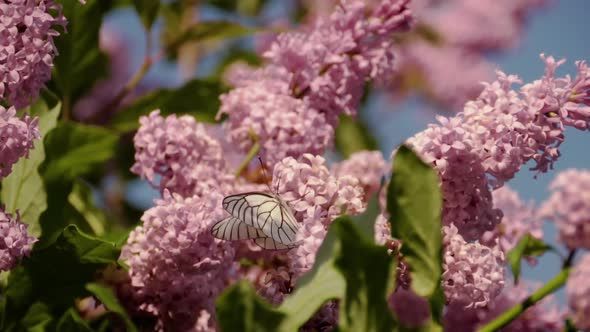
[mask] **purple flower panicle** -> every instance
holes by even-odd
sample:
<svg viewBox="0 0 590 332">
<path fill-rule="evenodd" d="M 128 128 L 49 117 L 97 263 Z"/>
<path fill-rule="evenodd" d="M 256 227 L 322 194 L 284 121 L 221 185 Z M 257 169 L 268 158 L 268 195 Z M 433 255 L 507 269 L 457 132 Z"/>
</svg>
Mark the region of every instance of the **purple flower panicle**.
<svg viewBox="0 0 590 332">
<path fill-rule="evenodd" d="M 182 331 L 188 330 L 205 331 L 214 330 L 214 319 L 215 298 L 229 283 L 234 267 L 234 250 L 230 242 L 214 239 L 210 232 L 210 227 L 225 215 L 221 207 L 222 196 L 212 192 L 202 197 L 185 198 L 165 191 L 162 199 L 156 200 L 156 206 L 146 211 L 142 217 L 143 225 L 132 231 L 122 251 L 121 256 L 129 266 L 130 282 L 133 292 L 133 302 L 137 304 L 136 310 L 155 316 L 158 320 L 157 327 L 159 331 L 177 330 Z"/>
<path fill-rule="evenodd" d="M 0 180 L 11 173 L 13 165 L 22 157 L 27 157 L 30 150 L 34 148 L 33 140 L 40 138 L 38 124 L 38 118 L 31 119 L 27 114 L 20 120 L 16 115 L 16 111 L 14 107 L 6 108 L 0 106 Z"/>
<path fill-rule="evenodd" d="M 305 153 L 322 154 L 332 141 L 335 127 L 341 114 L 355 115 L 363 93 L 365 83 L 369 80 L 382 80 L 389 76 L 393 69 L 392 33 L 407 30 L 411 21 L 411 13 L 407 6 L 408 0 L 384 0 L 372 10 L 360 1 L 345 1 L 326 19 L 319 20 L 307 31 L 282 33 L 264 54 L 269 63 L 266 67 L 256 70 L 244 69 L 248 74 L 233 73 L 231 81 L 236 88 L 220 97 L 222 104 L 219 113 L 229 115 L 225 125 L 229 133 L 229 139 L 246 151 L 252 147 L 256 138 L 260 142 L 262 159 L 271 166 L 288 156 L 298 158 Z"/>
<path fill-rule="evenodd" d="M 586 170 L 568 169 L 558 174 L 550 185 L 552 192 L 551 196 L 542 204 L 539 210 L 539 215 L 555 223 L 559 231 L 559 237 L 561 241 L 571 249 L 580 248 L 590 249 L 590 171 Z"/>
<path fill-rule="evenodd" d="M 61 7 L 52 0 L 14 0 L 0 2 L 0 38 L 2 45 L 0 49 L 0 99 L 4 99 L 19 109 L 31 104 L 38 96 L 40 90 L 50 78 L 54 59 L 58 52 L 52 39 L 60 34 L 53 27 L 58 26 L 66 26 L 66 20 L 61 13 Z M 54 17 L 50 12 L 57 13 Z"/>
<path fill-rule="evenodd" d="M 4 207 L 0 206 L 0 271 L 7 271 L 13 268 L 20 260 L 20 259 L 29 255 L 32 249 L 33 244 L 37 241 L 37 239 L 27 234 L 27 225 L 21 222 L 19 214 L 17 213 L 16 218 L 5 212 Z"/>
<path fill-rule="evenodd" d="M 193 117 L 171 115 L 165 118 L 156 110 L 149 115 L 140 118 L 141 126 L 134 138 L 135 150 L 135 163 L 130 170 L 139 175 L 161 191 L 168 190 L 186 197 L 203 194 L 211 190 L 225 193 L 230 186 L 230 181 L 234 179 L 228 172 L 220 143 L 209 135 L 203 125 L 196 122 Z"/>
<path fill-rule="evenodd" d="M 443 267 L 442 281 L 447 303 L 460 303 L 468 308 L 473 307 L 478 308 L 487 306 L 501 292 L 504 285 L 504 254 L 497 245 L 489 247 L 476 242 L 472 243 L 466 242 L 461 236 L 455 226 L 444 226 L 444 244 Z"/>
<path fill-rule="evenodd" d="M 590 280 L 590 254 L 586 254 L 578 262 L 571 273 L 566 285 L 566 293 L 568 298 L 569 308 L 569 315 L 576 327 L 584 331 L 590 329 L 590 283 L 587 282 Z"/>
</svg>

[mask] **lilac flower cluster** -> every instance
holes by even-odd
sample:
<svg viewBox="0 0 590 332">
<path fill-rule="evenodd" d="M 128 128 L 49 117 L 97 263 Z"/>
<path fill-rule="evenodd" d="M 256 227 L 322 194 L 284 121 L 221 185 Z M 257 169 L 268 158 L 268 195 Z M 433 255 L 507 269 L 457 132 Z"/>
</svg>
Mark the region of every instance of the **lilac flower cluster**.
<svg viewBox="0 0 590 332">
<path fill-rule="evenodd" d="M 582 130 L 588 130 L 590 117 L 587 95 L 590 90 L 590 70 L 585 62 L 576 62 L 578 72 L 575 78 L 555 78 L 555 70 L 563 61 L 556 62 L 554 58 L 541 55 L 546 64 L 545 75 L 540 79 L 525 85 L 518 92 L 511 89 L 511 85 L 520 81 L 517 77 L 499 72 L 497 81 L 485 84 L 485 88 L 477 99 L 466 103 L 463 111 L 451 118 L 439 117 L 440 125 L 430 125 L 428 129 L 411 138 L 408 143 L 439 171 L 444 200 L 443 221 L 444 225 L 455 224 L 467 242 L 478 239 L 487 231 L 492 231 L 501 220 L 501 212 L 493 206 L 491 188 L 500 187 L 515 174 L 529 159 L 535 163 L 533 170 L 545 172 L 552 168 L 559 155 L 559 146 L 563 140 L 565 127 L 572 127 Z"/>
<path fill-rule="evenodd" d="M 527 233 L 538 239 L 543 239 L 543 235 L 542 222 L 535 212 L 533 202 L 526 204 L 520 199 L 518 193 L 506 186 L 492 191 L 494 206 L 502 211 L 503 216 L 501 222 L 494 231 L 485 234 L 482 240 L 489 239 L 491 241 L 497 237 L 500 247 L 505 254 L 515 247 L 519 240 Z"/>
<path fill-rule="evenodd" d="M 400 323 L 406 327 L 415 328 L 422 326 L 426 320 L 430 317 L 430 309 L 427 300 L 415 294 L 412 290 L 401 287 L 398 287 L 388 300 L 389 306 Z"/>
<path fill-rule="evenodd" d="M 130 170 L 148 180 L 154 187 L 159 188 L 161 192 L 168 190 L 186 197 L 196 195 L 200 196 L 212 190 L 227 194 L 233 177 L 227 171 L 227 166 L 223 158 L 220 143 L 209 135 L 203 125 L 196 122 L 194 118 L 190 116 L 177 117 L 173 115 L 163 118 L 157 109 L 148 115 L 140 118 L 141 126 L 134 138 L 135 148 L 135 163 Z"/>
<path fill-rule="evenodd" d="M 365 210 L 366 202 L 363 187 L 358 178 L 358 172 L 350 175 L 342 170 L 338 175 L 331 173 L 322 157 L 309 154 L 302 155 L 299 160 L 287 156 L 274 166 L 271 187 L 277 189 L 281 198 L 288 202 L 302 226 L 298 236 L 303 245 L 289 251 L 272 253 L 253 248 L 249 242 L 231 242 L 215 240 L 210 235 L 211 224 L 225 217 L 220 198 L 231 193 L 262 189 L 260 184 L 240 181 L 230 174 L 225 159 L 233 157 L 221 148 L 222 143 L 213 138 L 212 130 L 207 130 L 188 116 L 178 117 L 172 115 L 165 118 L 155 111 L 141 119 L 141 127 L 135 136 L 136 162 L 132 169 L 163 192 L 164 197 L 156 202 L 156 207 L 145 212 L 142 225 L 133 232 L 123 250 L 122 258 L 130 265 L 131 305 L 141 312 L 157 316 L 160 329 L 176 328 L 181 321 L 201 310 L 205 317 L 214 317 L 211 299 L 229 282 L 240 276 L 253 281 L 260 294 L 276 305 L 289 293 L 295 280 L 310 269 L 314 262 L 316 253 L 327 232 L 327 227 L 334 218 L 342 213 L 357 214 Z M 242 258 L 269 262 L 265 267 L 238 268 L 237 261 Z M 204 294 L 205 290 L 193 285 L 204 284 L 213 277 L 220 285 L 212 288 L 207 284 L 212 293 Z M 378 177 L 374 176 L 364 185 L 374 187 Z M 171 285 L 175 287 L 172 291 L 163 289 Z M 213 320 L 203 320 L 211 326 Z M 158 295 L 166 291 L 170 296 Z M 376 154 L 375 160 L 383 160 Z M 353 161 L 344 161 L 351 166 Z"/>
<path fill-rule="evenodd" d="M 466 101 L 477 96 L 483 90 L 480 82 L 486 81 L 493 78 L 493 66 L 483 57 L 475 52 L 459 47 L 455 47 L 432 44 L 426 41 L 414 41 L 403 46 L 400 50 L 400 72 L 397 78 L 389 84 L 395 95 L 401 95 L 411 88 L 418 88 L 423 94 L 428 99 L 453 110 L 460 109 Z M 457 75 L 460 71 L 461 75 Z"/>
<path fill-rule="evenodd" d="M 550 188 L 553 192 L 551 196 L 540 206 L 539 215 L 550 220 L 555 223 L 559 231 L 560 240 L 571 249 L 580 248 L 590 249 L 590 171 L 573 169 L 569 169 L 560 173 L 551 183 Z"/>
<path fill-rule="evenodd" d="M 248 69 L 249 75 L 232 75 L 236 88 L 221 97 L 222 105 L 218 115 L 227 114 L 229 118 L 225 125 L 228 130 L 230 139 L 246 151 L 254 144 L 251 133 L 255 134 L 260 142 L 264 161 L 271 166 L 288 155 L 297 158 L 304 153 L 321 154 L 332 141 L 334 128 L 340 114 L 354 115 L 359 104 L 365 82 L 370 79 L 379 80 L 389 75 L 394 67 L 391 45 L 391 34 L 408 28 L 411 17 L 407 4 L 409 0 L 385 0 L 373 10 L 369 10 L 361 1 L 346 1 L 327 19 L 318 21 L 309 31 L 282 33 L 263 56 L 270 62 L 267 66 L 253 73 Z"/>
<path fill-rule="evenodd" d="M 60 7 L 52 0 L 14 0 L 0 2 L 0 39 L 2 43 L 0 50 L 0 99 L 4 99 L 19 109 L 30 104 L 38 97 L 39 91 L 50 78 L 53 59 L 58 53 L 52 39 L 60 34 L 53 27 L 58 26 L 66 26 L 66 21 L 60 11 Z M 57 13 L 52 16 L 51 12 Z"/>
<path fill-rule="evenodd" d="M 20 221 L 20 217 L 17 212 L 16 218 L 5 212 L 4 207 L 0 206 L 0 271 L 7 271 L 13 268 L 21 258 L 29 255 L 33 245 L 38 239 L 28 235 L 26 230 L 28 226 Z"/>
<path fill-rule="evenodd" d="M 220 114 L 228 113 L 229 119 L 224 124 L 229 135 L 229 140 L 240 146 L 244 152 L 252 146 L 253 142 L 251 133 L 255 134 L 260 142 L 263 161 L 269 165 L 273 165 L 287 156 L 293 156 L 298 157 L 304 153 L 321 154 L 329 144 L 334 133 L 333 127 L 327 123 L 325 116 L 308 107 L 303 100 L 292 97 L 289 86 L 292 75 L 283 68 L 272 65 L 253 73 L 247 80 L 239 81 L 234 89 L 229 93 L 221 96 L 222 105 L 220 109 Z"/>
<path fill-rule="evenodd" d="M 466 101 L 475 98 L 482 89 L 480 82 L 492 79 L 494 65 L 485 59 L 489 52 L 499 52 L 508 50 L 519 44 L 526 22 L 527 14 L 547 2 L 546 0 L 523 0 L 507 1 L 486 0 L 478 1 L 460 0 L 448 1 L 419 0 L 410 2 L 409 6 L 417 20 L 416 29 L 410 31 L 410 36 L 400 36 L 401 42 L 395 45 L 398 58 L 396 75 L 388 82 L 395 95 L 400 95 L 412 88 L 422 90 L 430 100 L 450 109 L 460 109 Z M 339 1 L 333 0 L 324 1 L 303 1 L 311 18 L 327 14 Z M 364 0 L 371 7 L 375 7 L 380 1 Z"/>
<path fill-rule="evenodd" d="M 0 180 L 11 173 L 13 165 L 22 157 L 27 157 L 30 150 L 34 148 L 33 140 L 40 138 L 38 126 L 38 118 L 31 119 L 27 114 L 20 120 L 16 115 L 16 111 L 14 107 L 6 108 L 0 106 Z"/>
<path fill-rule="evenodd" d="M 442 282 L 447 302 L 452 303 L 462 303 L 467 308 L 473 307 L 477 308 L 486 306 L 501 292 L 504 285 L 504 254 L 497 245 L 490 247 L 477 243 L 466 242 L 461 236 L 455 225 L 443 227 L 444 235 L 443 243 L 444 247 Z"/>
<path fill-rule="evenodd" d="M 371 197 L 378 191 L 381 184 L 381 180 L 389 171 L 390 165 L 386 163 L 382 154 L 378 151 L 363 151 L 351 154 L 349 158 L 332 166 L 331 171 L 334 174 L 338 177 L 345 175 L 348 175 L 356 177 L 363 188 L 365 195 L 365 200 L 367 200 Z"/>
<path fill-rule="evenodd" d="M 366 205 L 363 190 L 356 178 L 349 175 L 345 175 L 338 178 L 334 177 L 326 166 L 324 157 L 305 154 L 298 160 L 288 156 L 275 166 L 273 174 L 273 185 L 278 185 L 279 195 L 290 204 L 294 211 L 296 217 L 302 224 L 297 236 L 301 245 L 289 251 L 287 255 L 290 259 L 290 271 L 296 279 L 310 270 L 315 260 L 315 255 L 327 232 L 327 227 L 335 217 L 343 213 L 354 215 L 363 211 Z"/>
<path fill-rule="evenodd" d="M 415 1 L 412 7 L 423 30 L 414 32 L 420 37 L 403 45 L 400 51 L 400 66 L 409 72 L 402 71 L 402 78 L 414 71 L 426 84 L 425 88 L 428 97 L 442 105 L 454 109 L 460 109 L 466 101 L 476 97 L 482 89 L 480 82 L 493 79 L 493 64 L 486 60 L 486 53 L 510 50 L 519 43 L 526 20 L 526 14 L 543 4 L 546 0 L 527 0 L 505 1 L 486 0 L 480 1 L 459 0 L 446 2 L 442 7 L 438 1 Z"/>
<path fill-rule="evenodd" d="M 214 317 L 215 298 L 229 283 L 234 269 L 234 250 L 231 243 L 213 238 L 210 232 L 210 227 L 224 216 L 220 208 L 222 196 L 214 192 L 198 197 L 185 198 L 165 191 L 162 199 L 156 200 L 156 206 L 146 211 L 142 217 L 143 225 L 132 231 L 120 257 L 129 265 L 130 282 L 133 292 L 133 303 L 137 303 L 135 309 L 158 317 L 157 329 L 161 331 L 178 330 L 210 331 L 215 326 Z"/>
<path fill-rule="evenodd" d="M 571 273 L 566 286 L 566 291 L 568 299 L 570 311 L 569 315 L 576 327 L 584 331 L 589 330 L 590 328 L 590 285 L 588 281 L 590 278 L 590 254 L 586 254 L 578 262 Z"/>
<path fill-rule="evenodd" d="M 260 69 L 238 68 L 228 78 L 234 89 L 221 96 L 219 115 L 229 116 L 223 125 L 224 133 L 214 134 L 189 116 L 160 116 L 158 110 L 141 119 L 141 127 L 135 137 L 136 162 L 131 170 L 161 190 L 163 197 L 142 218 L 144 223 L 131 234 L 122 256 L 129 263 L 133 305 L 137 311 L 157 317 L 159 330 L 215 329 L 213 300 L 228 284 L 242 277 L 252 281 L 258 293 L 276 306 L 291 292 L 298 279 L 311 269 L 331 222 L 341 213 L 358 214 L 365 209 L 369 197 L 376 193 L 388 166 L 380 152 L 360 152 L 329 169 L 321 155 L 331 143 L 340 114 L 355 115 L 366 80 L 383 81 L 393 70 L 392 33 L 406 29 L 411 19 L 407 0 L 385 0 L 371 10 L 360 2 L 346 1 L 327 19 L 321 20 L 306 31 L 280 34 L 264 54 L 269 63 Z M 513 91 L 512 85 L 520 82 L 517 77 L 498 73 L 497 81 L 484 85 L 479 97 L 467 103 L 462 112 L 451 118 L 439 117 L 440 124 L 434 125 L 410 139 L 409 143 L 440 175 L 443 194 L 443 285 L 449 316 L 457 307 L 475 317 L 470 323 L 474 327 L 492 317 L 496 309 L 523 299 L 513 294 L 500 295 L 504 286 L 505 254 L 527 231 L 540 238 L 543 233 L 531 207 L 522 202 L 516 193 L 502 187 L 525 163 L 532 161 L 537 172 L 547 172 L 558 157 L 566 126 L 586 131 L 590 124 L 590 71 L 584 62 L 577 62 L 577 77 L 555 77 L 555 70 L 562 62 L 543 56 L 547 69 L 542 78 Z M 297 237 L 300 245 L 288 251 L 271 252 L 253 248 L 251 241 L 238 243 L 215 240 L 208 232 L 212 224 L 227 215 L 220 205 L 223 196 L 253 189 L 258 190 L 267 179 L 261 179 L 262 168 L 250 167 L 238 177 L 231 174 L 228 160 L 250 150 L 256 143 L 260 144 L 263 160 L 272 172 L 272 187 L 292 208 L 300 227 Z M 390 298 L 391 309 L 409 326 L 418 326 L 430 313 L 425 301 L 409 291 L 409 268 L 400 256 L 397 288 Z M 392 238 L 387 213 L 382 211 L 375 226 L 377 242 L 386 244 L 397 255 L 400 244 Z M 313 329 L 313 324 L 337 321 L 337 305 L 331 301 L 305 328 Z M 526 330 L 555 323 L 553 315 L 535 325 L 525 316 L 517 325 Z M 238 266 L 239 259 L 251 259 L 255 266 Z M 476 38 L 466 38 L 459 43 L 478 45 Z"/>
</svg>

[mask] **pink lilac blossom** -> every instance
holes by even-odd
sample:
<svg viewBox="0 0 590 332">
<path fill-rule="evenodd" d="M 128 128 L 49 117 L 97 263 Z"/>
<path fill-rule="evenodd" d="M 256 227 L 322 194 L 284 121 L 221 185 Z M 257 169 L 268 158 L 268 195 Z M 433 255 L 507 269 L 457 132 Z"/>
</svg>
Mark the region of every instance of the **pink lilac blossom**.
<svg viewBox="0 0 590 332">
<path fill-rule="evenodd" d="M 466 242 L 458 232 L 457 228 L 452 225 L 443 227 L 444 237 L 443 243 L 444 247 L 442 283 L 446 298 L 448 303 L 461 303 L 467 308 L 478 308 L 487 306 L 501 291 L 504 285 L 504 255 L 497 244 L 493 247 L 489 247 L 476 242 L 472 243 Z"/>
<path fill-rule="evenodd" d="M 60 34 L 53 27 L 58 26 L 66 26 L 66 20 L 61 13 L 61 7 L 52 0 L 42 0 L 38 1 L 26 0 L 15 0 L 0 3 L 0 38 L 2 46 L 0 48 L 0 99 L 4 99 L 19 109 L 31 104 L 38 96 L 39 91 L 50 78 L 53 65 L 53 59 L 57 54 L 57 50 L 52 39 Z"/>
<path fill-rule="evenodd" d="M 377 216 L 374 227 L 375 235 L 375 242 L 380 245 L 386 245 L 391 239 L 391 228 L 390 224 L 388 220 L 388 216 L 382 213 Z"/>
<path fill-rule="evenodd" d="M 461 118 L 455 118 L 447 119 L 439 116 L 440 125 L 430 125 L 428 129 L 410 139 L 408 143 L 423 157 L 425 161 L 434 165 L 441 178 L 441 187 L 443 195 L 443 225 L 454 224 L 468 242 L 479 238 L 487 231 L 492 231 L 501 220 L 501 211 L 493 208 L 492 198 L 485 172 L 480 160 L 474 150 L 469 138 L 470 132 L 462 128 Z"/>
<path fill-rule="evenodd" d="M 408 5 L 418 23 L 408 39 L 402 36 L 402 42 L 396 45 L 398 60 L 396 64 L 398 70 L 387 85 L 396 96 L 404 94 L 407 88 L 416 88 L 414 79 L 423 80 L 419 88 L 424 91 L 427 98 L 450 110 L 460 109 L 464 102 L 473 98 L 482 90 L 480 82 L 492 79 L 493 67 L 486 59 L 486 53 L 504 51 L 512 48 L 519 43 L 525 26 L 527 14 L 544 4 L 547 0 L 493 0 L 475 1 L 465 0 L 449 1 L 415 0 Z M 338 1 L 302 1 L 308 12 L 308 19 L 328 15 Z M 364 0 L 368 7 L 374 8 L 380 2 L 373 0 Z M 458 69 L 463 75 L 456 75 Z"/>
<path fill-rule="evenodd" d="M 523 202 L 517 193 L 507 186 L 492 191 L 494 206 L 502 211 L 503 216 L 501 222 L 491 234 L 485 234 L 483 238 L 491 240 L 498 237 L 500 247 L 505 254 L 515 247 L 518 242 L 524 235 L 529 234 L 535 238 L 542 239 L 543 235 L 542 223 L 535 213 L 534 206 L 532 202 L 527 203 Z M 488 242 L 484 239 L 483 242 Z"/>
<path fill-rule="evenodd" d="M 476 98 L 483 88 L 480 82 L 493 79 L 493 66 L 479 54 L 462 48 L 435 44 L 422 41 L 416 41 L 406 44 L 399 52 L 399 64 L 400 72 L 396 79 L 389 84 L 396 94 L 401 94 L 412 88 L 416 87 L 422 91 L 428 99 L 454 110 L 460 109 L 467 100 Z M 458 71 L 462 75 L 457 75 Z"/>
<path fill-rule="evenodd" d="M 236 87 L 230 92 L 221 96 L 222 105 L 218 114 L 229 114 L 229 119 L 223 123 L 230 142 L 236 142 L 243 151 L 249 151 L 254 144 L 252 133 L 256 134 L 256 138 L 260 143 L 262 160 L 268 165 L 274 165 L 285 157 L 292 156 L 298 157 L 304 153 L 322 154 L 329 145 L 334 134 L 334 129 L 326 120 L 324 115 L 311 108 L 305 101 L 291 97 L 288 84 L 291 76 L 284 68 L 269 66 L 246 78 L 242 75 L 236 74 Z"/>
<path fill-rule="evenodd" d="M 154 316 L 158 319 L 156 330 L 161 331 L 177 330 L 182 331 L 213 331 L 215 299 L 228 284 L 235 269 L 233 260 L 234 252 L 231 243 L 213 238 L 210 232 L 210 227 L 225 215 L 221 207 L 222 196 L 214 191 L 200 197 L 183 198 L 165 191 L 162 199 L 156 200 L 156 206 L 146 211 L 142 217 L 143 225 L 132 231 L 120 256 L 129 266 L 130 281 L 134 302 L 138 304 L 134 309 Z"/>
<path fill-rule="evenodd" d="M 16 218 L 10 214 L 5 212 L 4 207 L 0 205 L 0 271 L 7 271 L 11 269 L 24 257 L 29 256 L 33 245 L 37 240 L 37 239 L 27 234 L 27 225 L 21 222 L 17 211 Z"/>
<path fill-rule="evenodd" d="M 411 290 L 398 287 L 394 293 L 388 298 L 389 306 L 394 313 L 398 321 L 405 327 L 414 328 L 422 326 L 426 320 L 430 317 L 430 307 L 427 300 L 417 295 Z"/>
<path fill-rule="evenodd" d="M 38 123 L 38 118 L 31 119 L 27 114 L 20 120 L 16 115 L 16 111 L 14 107 L 6 108 L 0 106 L 0 180 L 11 173 L 13 165 L 22 157 L 27 157 L 30 150 L 34 148 L 33 140 L 40 138 Z"/>
<path fill-rule="evenodd" d="M 578 248 L 590 249 L 590 171 L 586 170 L 569 169 L 559 173 L 550 185 L 552 193 L 550 197 L 542 204 L 539 210 L 539 215 L 555 223 L 559 231 L 559 239 L 571 249 Z"/>
<path fill-rule="evenodd" d="M 391 233 L 391 227 L 387 214 L 383 213 L 378 215 L 374 226 L 375 236 L 375 240 L 377 244 L 386 246 L 389 255 L 395 255 L 397 259 L 398 265 L 396 269 L 396 289 L 399 288 L 409 289 L 411 282 L 409 268 L 408 264 L 404 262 L 403 257 L 400 251 L 402 244 L 399 240 L 392 238 Z"/>
<path fill-rule="evenodd" d="M 377 192 L 380 187 L 382 178 L 386 175 L 389 170 L 390 165 L 388 165 L 379 151 L 362 151 L 360 152 L 354 153 L 347 159 L 332 166 L 331 172 L 337 177 L 348 175 L 357 178 L 365 193 L 365 200 L 369 199 Z"/>
<path fill-rule="evenodd" d="M 590 254 L 586 254 L 578 261 L 570 275 L 566 285 L 566 293 L 568 298 L 569 308 L 569 316 L 576 327 L 584 331 L 590 330 L 590 283 L 587 282 L 590 280 Z"/>
<path fill-rule="evenodd" d="M 390 75 L 393 68 L 393 58 L 391 33 L 406 30 L 411 20 L 411 14 L 406 5 L 409 0 L 385 0 L 373 10 L 368 10 L 363 3 L 356 1 L 344 1 L 329 18 L 319 21 L 307 31 L 280 34 L 264 55 L 270 64 L 253 72 L 247 68 L 247 74 L 233 73 L 231 79 L 236 88 L 220 97 L 222 104 L 218 115 L 227 114 L 229 118 L 225 125 L 229 132 L 229 139 L 246 151 L 252 147 L 255 139 L 259 140 L 263 158 L 270 167 L 287 156 L 298 158 L 304 153 L 322 154 L 332 141 L 339 115 L 343 113 L 354 115 L 360 101 L 365 83 L 368 79 L 379 80 Z"/>
<path fill-rule="evenodd" d="M 369 78 L 379 80 L 390 74 L 393 67 L 393 58 L 391 34 L 408 30 L 411 20 L 411 13 L 407 6 L 408 0 L 385 0 L 371 9 L 359 1 L 343 1 L 329 17 L 317 21 L 308 32 L 294 32 L 281 34 L 264 55 L 271 63 L 285 67 L 289 72 L 293 73 L 292 86 L 295 96 L 300 95 L 318 110 L 328 113 L 327 118 L 332 119 L 343 113 L 354 115 L 362 94 L 364 82 Z"/>
<path fill-rule="evenodd" d="M 564 131 L 567 126 L 587 131 L 590 119 L 590 102 L 587 97 L 590 90 L 590 70 L 584 61 L 575 62 L 578 72 L 573 79 L 569 76 L 555 78 L 555 69 L 564 62 L 540 55 L 546 65 L 545 75 L 540 79 L 522 86 L 519 92 L 510 87 L 520 81 L 517 77 L 498 72 L 498 79 L 494 82 L 484 84 L 484 89 L 477 99 L 466 103 L 463 111 L 451 118 L 438 117 L 440 124 L 430 125 L 428 129 L 412 137 L 408 142 L 423 158 L 437 169 L 441 177 L 441 186 L 444 198 L 443 224 L 454 223 L 467 241 L 479 239 L 484 232 L 493 230 L 500 221 L 501 212 L 493 207 L 490 189 L 500 187 L 515 175 L 525 163 L 532 160 L 537 173 L 549 171 L 559 156 L 559 145 L 564 141 Z"/>
<path fill-rule="evenodd" d="M 521 38 L 525 25 L 525 17 L 527 13 L 539 7 L 547 1 L 543 0 L 518 0 L 514 1 L 506 0 L 488 0 L 480 1 L 458 0 L 437 8 L 435 3 L 425 12 L 427 23 L 443 36 L 445 42 L 454 45 L 459 45 L 463 48 L 482 51 L 488 51 L 508 49 L 517 45 Z"/>
<path fill-rule="evenodd" d="M 480 82 L 491 79 L 493 67 L 486 59 L 486 54 L 492 51 L 506 51 L 519 44 L 525 25 L 527 14 L 546 2 L 545 0 L 528 0 L 504 1 L 488 0 L 480 1 L 459 0 L 446 2 L 434 1 L 413 1 L 411 7 L 421 25 L 423 31 L 430 31 L 423 36 L 419 30 L 415 32 L 418 37 L 401 45 L 399 62 L 401 78 L 407 75 L 405 71 L 412 68 L 411 64 L 415 64 L 421 76 L 425 81 L 427 97 L 442 106 L 452 110 L 460 109 L 465 102 L 474 98 L 482 89 Z M 458 69 L 463 75 L 456 75 Z"/>
<path fill-rule="evenodd" d="M 202 196 L 210 191 L 217 191 L 227 195 L 232 188 L 233 176 L 228 172 L 221 147 L 218 141 L 209 136 L 204 126 L 196 122 L 193 117 L 171 115 L 165 118 L 159 115 L 159 110 L 155 110 L 148 115 L 140 118 L 141 126 L 134 138 L 135 150 L 135 163 L 130 170 L 140 176 L 162 192 L 166 189 L 186 197 L 198 195 Z"/>
<path fill-rule="evenodd" d="M 349 176 L 337 178 L 330 174 L 323 157 L 305 154 L 298 160 L 288 156 L 275 166 L 273 173 L 273 187 L 278 186 L 278 193 L 292 208 L 298 221 L 302 223 L 297 238 L 301 245 L 287 252 L 291 265 L 289 269 L 295 280 L 308 271 L 315 261 L 315 255 L 327 232 L 327 227 L 338 215 L 345 213 L 352 215 L 361 213 L 365 208 L 364 196 L 363 191 L 356 178 Z"/>
</svg>

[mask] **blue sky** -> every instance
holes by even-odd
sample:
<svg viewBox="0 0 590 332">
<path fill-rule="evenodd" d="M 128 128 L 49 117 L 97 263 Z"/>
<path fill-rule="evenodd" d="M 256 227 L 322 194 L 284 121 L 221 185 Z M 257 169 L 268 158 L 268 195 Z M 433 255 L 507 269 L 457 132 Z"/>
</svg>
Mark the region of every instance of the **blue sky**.
<svg viewBox="0 0 590 332">
<path fill-rule="evenodd" d="M 574 74 L 573 61 L 580 59 L 590 60 L 590 45 L 588 41 L 590 1 L 584 0 L 575 0 L 561 1 L 553 0 L 547 6 L 534 12 L 530 16 L 522 42 L 518 47 L 508 52 L 491 56 L 490 60 L 497 64 L 498 68 L 508 73 L 517 74 L 526 82 L 536 79 L 542 75 L 544 66 L 538 55 L 542 53 L 569 60 L 559 72 Z M 419 111 L 422 106 L 418 101 L 411 100 L 402 105 L 388 104 L 384 98 L 373 100 L 371 112 L 373 116 L 372 129 L 381 140 L 381 149 L 387 157 L 393 148 L 410 136 L 424 129 L 426 125 L 432 118 Z M 590 133 L 571 130 L 566 132 L 566 140 L 561 149 L 562 155 L 554 171 L 534 179 L 533 174 L 525 168 L 508 184 L 526 200 L 533 200 L 538 203 L 543 201 L 548 196 L 547 187 L 549 183 L 559 171 L 568 168 L 590 168 L 590 155 L 587 150 L 590 139 Z M 142 61 L 145 39 L 141 26 L 135 15 L 129 9 L 115 13 L 108 18 L 107 22 L 125 33 L 129 40 L 133 61 L 136 66 Z M 556 274 L 559 268 L 559 258 L 552 254 L 546 254 L 539 262 L 538 266 L 533 269 L 525 266 L 524 277 L 535 280 L 546 281 Z M 148 78 L 160 82 L 164 85 L 175 85 L 180 83 L 176 69 L 168 64 L 160 63 L 148 74 Z M 131 197 L 144 202 L 152 196 L 142 188 L 131 187 Z M 552 225 L 546 225 L 545 230 L 545 237 L 550 243 L 555 243 L 556 233 Z M 565 301 L 561 291 L 558 297 L 560 301 Z"/>
</svg>

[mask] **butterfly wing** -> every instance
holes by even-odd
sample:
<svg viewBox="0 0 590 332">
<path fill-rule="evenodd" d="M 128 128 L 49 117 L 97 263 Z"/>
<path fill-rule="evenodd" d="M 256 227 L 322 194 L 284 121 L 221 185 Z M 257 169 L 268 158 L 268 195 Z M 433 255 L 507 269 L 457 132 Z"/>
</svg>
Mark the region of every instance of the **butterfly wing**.
<svg viewBox="0 0 590 332">
<path fill-rule="evenodd" d="M 266 236 L 281 244 L 288 245 L 294 244 L 296 240 L 296 234 L 299 226 L 291 210 L 287 204 L 281 201 L 279 197 L 263 193 L 256 192 L 252 192 L 225 197 L 222 204 L 224 209 L 232 215 L 247 224 L 263 232 Z"/>
<path fill-rule="evenodd" d="M 277 250 L 290 249 L 295 247 L 299 244 L 291 244 L 287 245 L 276 241 L 269 237 L 260 237 L 260 238 L 253 239 L 256 244 L 264 249 L 271 250 Z"/>
<path fill-rule="evenodd" d="M 237 240 L 254 239 L 267 236 L 263 232 L 255 228 L 244 223 L 240 220 L 234 216 L 230 216 L 218 222 L 211 228 L 211 232 L 214 237 L 225 240 Z"/>
</svg>

